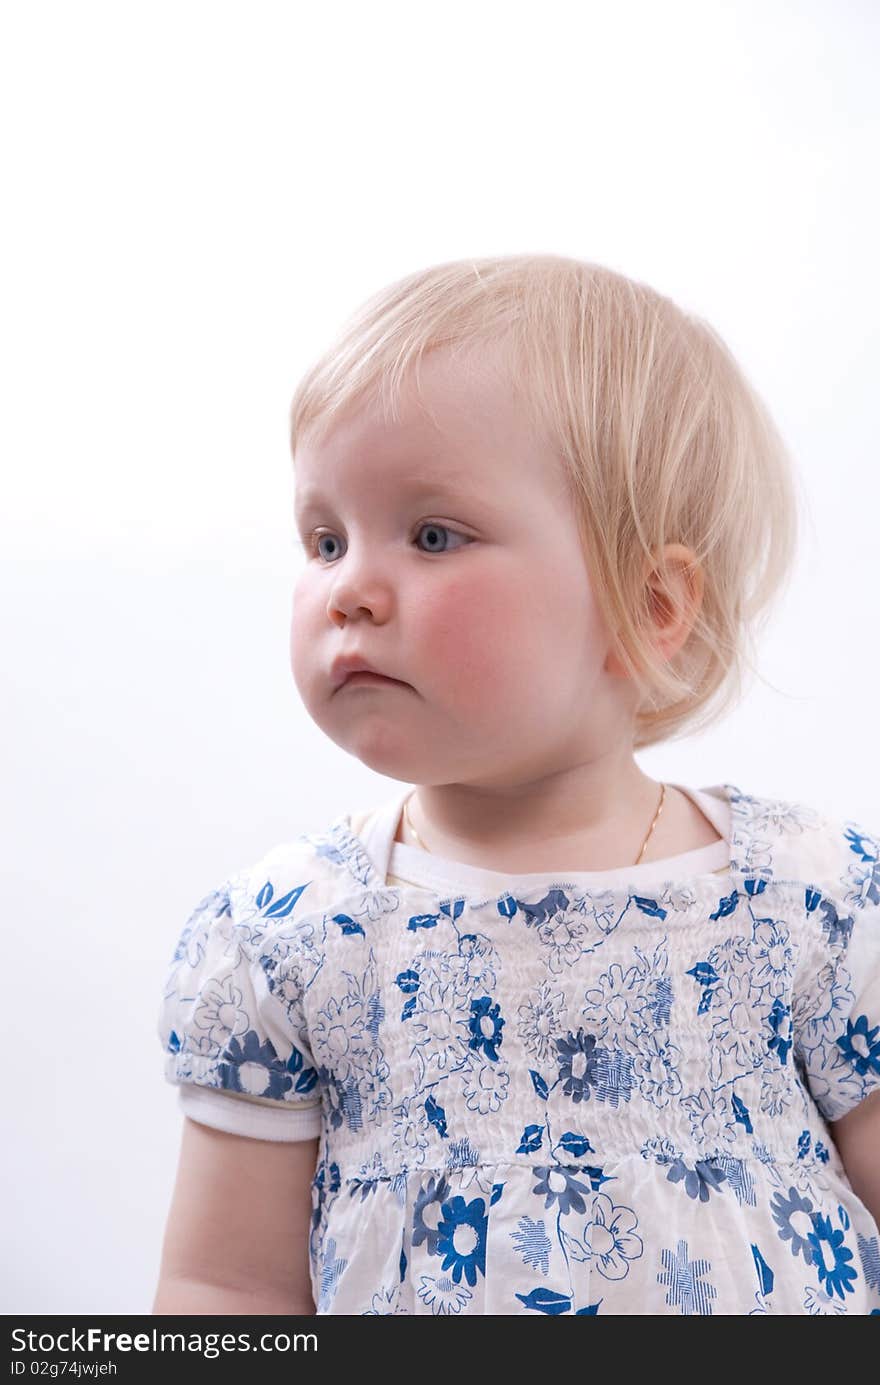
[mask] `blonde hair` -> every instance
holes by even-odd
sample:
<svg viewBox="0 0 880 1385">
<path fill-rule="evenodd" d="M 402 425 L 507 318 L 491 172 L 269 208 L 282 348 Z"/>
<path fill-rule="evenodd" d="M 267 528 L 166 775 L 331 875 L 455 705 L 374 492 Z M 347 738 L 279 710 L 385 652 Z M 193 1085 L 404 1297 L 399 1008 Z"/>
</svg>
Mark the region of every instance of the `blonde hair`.
<svg viewBox="0 0 880 1385">
<path fill-rule="evenodd" d="M 774 601 L 791 576 L 798 535 L 797 498 L 788 452 L 764 404 L 713 327 L 651 288 L 599 265 L 553 255 L 517 255 L 446 262 L 406 276 L 369 298 L 299 383 L 290 409 L 293 454 L 305 430 L 322 436 L 337 415 L 369 394 L 381 400 L 386 417 L 396 417 L 402 384 L 427 350 L 492 344 L 506 347 L 512 387 L 538 424 L 548 428 L 568 478 L 590 581 L 622 666 L 638 688 L 634 749 L 707 729 L 742 697 L 744 667 L 754 668 L 753 650 Z M 645 581 L 646 567 L 668 576 L 663 550 L 671 542 L 692 550 L 703 577 L 702 599 L 692 628 L 682 647 L 668 659 L 653 648 L 654 616 Z"/>
</svg>

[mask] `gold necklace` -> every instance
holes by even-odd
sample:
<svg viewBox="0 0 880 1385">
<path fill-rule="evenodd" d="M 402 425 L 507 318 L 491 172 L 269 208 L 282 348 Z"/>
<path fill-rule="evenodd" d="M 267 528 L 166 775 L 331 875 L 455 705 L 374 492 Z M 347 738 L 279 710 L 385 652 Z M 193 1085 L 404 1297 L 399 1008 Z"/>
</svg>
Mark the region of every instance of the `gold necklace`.
<svg viewBox="0 0 880 1385">
<path fill-rule="evenodd" d="M 644 841 L 635 865 L 639 865 L 648 842 L 653 832 L 663 807 L 665 799 L 666 785 L 662 783 L 660 801 L 649 831 Z M 425 851 L 429 851 L 414 827 L 411 821 L 408 810 L 409 799 L 414 795 L 412 794 L 404 801 L 403 816 L 407 826 L 418 843 Z"/>
</svg>

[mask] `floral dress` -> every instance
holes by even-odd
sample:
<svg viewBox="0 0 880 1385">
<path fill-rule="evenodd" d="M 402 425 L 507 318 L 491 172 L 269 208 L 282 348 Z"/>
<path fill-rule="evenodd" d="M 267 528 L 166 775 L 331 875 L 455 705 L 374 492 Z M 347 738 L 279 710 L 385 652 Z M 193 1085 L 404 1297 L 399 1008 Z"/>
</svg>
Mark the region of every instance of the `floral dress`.
<svg viewBox="0 0 880 1385">
<path fill-rule="evenodd" d="M 352 830 L 351 814 L 276 848 L 202 899 L 183 929 L 169 973 L 159 1021 L 169 1080 L 180 1085 L 183 1110 L 211 1125 L 264 1139 L 318 1139 L 310 1239 L 312 1289 L 318 1314 L 880 1314 L 880 1238 L 874 1218 L 850 1187 L 829 1126 L 880 1087 L 880 851 L 877 838 L 850 820 L 832 820 L 803 804 L 753 797 L 726 783 L 698 792 L 729 812 L 722 870 L 678 869 L 687 856 L 599 875 L 493 877 L 495 889 L 475 889 L 475 870 L 435 859 L 431 883 L 404 882 L 388 872 L 400 808 L 409 788 L 376 813 L 369 834 Z"/>
</svg>

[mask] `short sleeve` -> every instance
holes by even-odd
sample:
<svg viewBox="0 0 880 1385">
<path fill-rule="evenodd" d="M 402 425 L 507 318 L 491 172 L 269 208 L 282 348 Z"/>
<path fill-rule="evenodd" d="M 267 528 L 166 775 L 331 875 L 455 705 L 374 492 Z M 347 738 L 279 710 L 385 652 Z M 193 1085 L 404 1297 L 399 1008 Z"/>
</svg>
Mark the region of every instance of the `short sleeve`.
<svg viewBox="0 0 880 1385">
<path fill-rule="evenodd" d="M 301 932 L 289 920 L 299 888 L 280 894 L 262 873 L 243 872 L 201 899 L 183 927 L 168 973 L 159 1016 L 159 1035 L 165 1051 L 165 1079 L 179 1086 L 181 1109 L 194 1120 L 226 1131 L 261 1139 L 294 1141 L 315 1138 L 321 1130 L 321 1099 L 316 1068 L 310 1051 L 302 1001 L 302 980 L 298 947 Z"/>
<path fill-rule="evenodd" d="M 880 1086 L 880 851 L 877 838 L 850 821 L 840 828 L 844 851 L 839 888 L 806 890 L 808 941 L 797 974 L 792 1013 L 793 1049 L 807 1086 L 825 1120 L 834 1121 L 849 1113 Z"/>
</svg>

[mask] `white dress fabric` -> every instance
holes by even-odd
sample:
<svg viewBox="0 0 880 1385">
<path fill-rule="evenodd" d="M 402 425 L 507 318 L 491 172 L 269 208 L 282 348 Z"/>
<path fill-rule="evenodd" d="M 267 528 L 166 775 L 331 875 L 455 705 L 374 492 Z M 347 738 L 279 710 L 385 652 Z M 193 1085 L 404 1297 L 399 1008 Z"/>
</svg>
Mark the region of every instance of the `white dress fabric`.
<svg viewBox="0 0 880 1385">
<path fill-rule="evenodd" d="M 159 1023 L 168 1080 L 179 1085 L 184 1112 L 207 1125 L 258 1139 L 318 1139 L 310 1246 L 312 1288 L 318 1314 L 880 1314 L 880 1232 L 850 1186 L 829 1126 L 880 1087 L 880 842 L 854 821 L 830 819 L 804 804 L 752 796 L 724 783 L 699 791 L 680 785 L 713 823 L 721 840 L 677 857 L 604 872 L 515 875 L 456 864 L 393 841 L 408 787 L 371 814 L 340 816 L 324 831 L 281 844 L 202 899 L 183 929 L 169 972 Z"/>
</svg>

